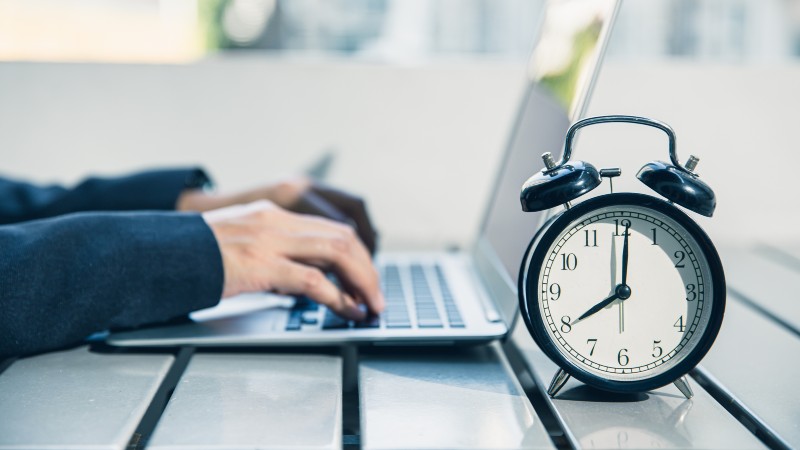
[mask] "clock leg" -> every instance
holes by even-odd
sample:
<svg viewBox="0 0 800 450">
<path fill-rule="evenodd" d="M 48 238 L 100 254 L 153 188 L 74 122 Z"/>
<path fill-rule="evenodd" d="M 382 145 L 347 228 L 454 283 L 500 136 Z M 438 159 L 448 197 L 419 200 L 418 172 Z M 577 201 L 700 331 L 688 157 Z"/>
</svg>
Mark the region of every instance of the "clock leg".
<svg viewBox="0 0 800 450">
<path fill-rule="evenodd" d="M 674 384 L 687 399 L 691 399 L 694 395 L 686 376 L 683 376 L 675 381 Z"/>
<path fill-rule="evenodd" d="M 560 368 L 552 380 L 547 392 L 550 397 L 554 397 L 566 383 L 569 380 L 570 376 L 567 372 Z"/>
</svg>

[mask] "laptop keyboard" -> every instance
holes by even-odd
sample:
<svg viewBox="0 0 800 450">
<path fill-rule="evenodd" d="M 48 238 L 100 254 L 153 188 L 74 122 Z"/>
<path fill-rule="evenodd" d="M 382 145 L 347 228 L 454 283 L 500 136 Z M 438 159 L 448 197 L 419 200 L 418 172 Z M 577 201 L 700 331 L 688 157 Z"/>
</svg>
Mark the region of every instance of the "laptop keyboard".
<svg viewBox="0 0 800 450">
<path fill-rule="evenodd" d="M 321 324 L 322 330 L 343 329 L 371 329 L 384 327 L 390 329 L 408 329 L 417 327 L 429 329 L 444 328 L 464 328 L 465 324 L 451 292 L 441 267 L 435 264 L 428 265 L 416 264 L 405 266 L 387 263 L 382 269 L 382 288 L 386 301 L 386 308 L 380 316 L 373 315 L 362 321 L 356 322 L 343 319 L 326 309 Z M 299 297 L 290 312 L 286 327 L 287 332 L 301 330 L 303 325 L 316 325 L 319 314 L 319 305 L 305 297 Z"/>
<path fill-rule="evenodd" d="M 415 264 L 410 267 L 411 270 L 413 297 L 415 305 L 418 327 L 423 328 L 442 328 L 442 321 L 437 306 L 434 300 L 433 295 L 427 280 L 422 265 Z"/>
<path fill-rule="evenodd" d="M 410 316 L 399 268 L 397 265 L 388 265 L 384 267 L 382 279 L 382 288 L 386 302 L 386 307 L 383 314 L 385 318 L 387 328 L 411 328 L 411 323 Z"/>
<path fill-rule="evenodd" d="M 464 328 L 465 324 L 457 307 L 442 272 L 441 267 L 437 266 L 435 268 L 436 274 L 442 293 L 443 302 L 449 323 L 451 328 Z"/>
</svg>

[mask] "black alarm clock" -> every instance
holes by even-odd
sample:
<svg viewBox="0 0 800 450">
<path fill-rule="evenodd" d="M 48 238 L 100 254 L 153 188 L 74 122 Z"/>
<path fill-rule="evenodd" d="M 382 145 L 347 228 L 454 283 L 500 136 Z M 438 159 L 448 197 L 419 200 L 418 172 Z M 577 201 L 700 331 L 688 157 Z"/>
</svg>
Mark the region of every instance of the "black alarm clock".
<svg viewBox="0 0 800 450">
<path fill-rule="evenodd" d="M 695 367 L 712 346 L 722 323 L 726 298 L 724 271 L 716 248 L 701 227 L 676 205 L 710 218 L 716 205 L 714 192 L 694 172 L 698 159 L 692 155 L 684 166 L 677 159 L 674 131 L 664 123 L 642 117 L 615 115 L 589 118 L 574 123 L 566 134 L 563 158 L 556 164 L 550 152 L 543 155 L 546 168 L 525 181 L 520 196 L 523 211 L 539 211 L 564 205 L 564 210 L 547 220 L 533 237 L 522 261 L 518 290 L 522 317 L 532 337 L 545 354 L 560 367 L 547 392 L 554 397 L 571 376 L 596 388 L 616 392 L 643 392 L 672 383 L 689 399 L 693 395 L 685 374 Z M 664 198 L 633 193 L 608 193 L 571 205 L 572 201 L 599 186 L 603 179 L 621 175 L 619 168 L 598 170 L 588 162 L 570 160 L 575 133 L 585 126 L 611 122 L 633 123 L 657 128 L 668 134 L 670 163 L 655 161 L 644 165 L 636 177 Z"/>
</svg>

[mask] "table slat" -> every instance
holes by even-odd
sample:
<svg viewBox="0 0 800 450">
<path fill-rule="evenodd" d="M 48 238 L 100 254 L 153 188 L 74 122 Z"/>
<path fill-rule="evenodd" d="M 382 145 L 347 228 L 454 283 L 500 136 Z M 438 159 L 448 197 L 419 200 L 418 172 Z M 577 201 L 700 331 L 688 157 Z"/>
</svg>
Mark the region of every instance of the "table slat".
<svg viewBox="0 0 800 450">
<path fill-rule="evenodd" d="M 746 249 L 722 249 L 721 254 L 726 274 L 726 280 L 729 287 L 768 312 L 779 318 L 796 330 L 800 330 L 800 292 L 796 289 L 800 281 L 800 272 L 780 263 L 767 258 L 762 252 Z"/>
<path fill-rule="evenodd" d="M 74 349 L 19 359 L 0 375 L 0 449 L 38 448 L 57 449 L 124 449 L 127 445 L 152 399 L 174 360 L 173 356 L 161 354 L 99 354 L 90 352 L 86 346 Z"/>
<path fill-rule="evenodd" d="M 746 449 L 765 448 L 762 444 L 719 404 L 697 383 L 692 383 L 694 398 L 687 401 L 674 386 L 670 385 L 651 392 L 639 394 L 621 394 L 605 393 L 586 386 L 571 378 L 554 400 L 542 392 L 565 431 L 568 438 L 576 448 L 624 448 L 723 449 Z M 535 344 L 521 323 L 514 333 L 514 342 L 528 365 L 540 390 L 546 389 L 557 370 L 556 366 Z"/>
<path fill-rule="evenodd" d="M 748 307 L 739 303 L 735 298 L 729 298 L 722 329 L 715 344 L 702 363 L 702 368 L 727 390 L 734 397 L 770 428 L 784 441 L 795 447 L 800 447 L 800 392 L 796 388 L 800 375 L 800 362 L 796 359 L 800 352 L 800 338 Z"/>
<path fill-rule="evenodd" d="M 341 358 L 334 356 L 254 353 L 250 354 L 234 353 L 230 354 L 198 353 L 192 358 L 156 428 L 147 448 L 151 450 L 182 449 L 338 449 L 342 444 L 342 371 Z"/>
<path fill-rule="evenodd" d="M 787 262 L 791 266 L 796 268 L 800 267 L 800 243 L 796 242 L 787 243 L 775 242 L 771 241 L 760 247 L 767 249 L 765 251 L 776 251 L 783 256 L 788 256 L 788 258 L 779 256 L 779 258 Z"/>
<path fill-rule="evenodd" d="M 359 369 L 359 386 L 362 450 L 386 449 L 535 449 L 554 448 L 551 441 L 497 345 L 476 348 L 440 350 L 430 349 L 362 357 Z"/>
</svg>

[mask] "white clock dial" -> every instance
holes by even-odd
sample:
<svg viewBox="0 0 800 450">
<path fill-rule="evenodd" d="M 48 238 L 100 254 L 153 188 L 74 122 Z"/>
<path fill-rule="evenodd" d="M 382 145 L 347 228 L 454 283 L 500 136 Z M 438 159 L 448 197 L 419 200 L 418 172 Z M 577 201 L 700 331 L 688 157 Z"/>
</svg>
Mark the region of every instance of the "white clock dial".
<svg viewBox="0 0 800 450">
<path fill-rule="evenodd" d="M 616 380 L 634 380 L 652 377 L 677 364 L 699 341 L 709 322 L 713 296 L 710 270 L 700 246 L 684 228 L 668 216 L 649 208 L 631 205 L 620 205 L 596 209 L 579 217 L 568 225 L 552 243 L 538 272 L 539 308 L 547 333 L 561 354 L 580 368 L 604 378 Z M 623 251 L 626 245 L 626 228 L 628 261 L 626 277 L 623 273 Z M 608 304 L 592 312 L 604 299 Z"/>
</svg>

